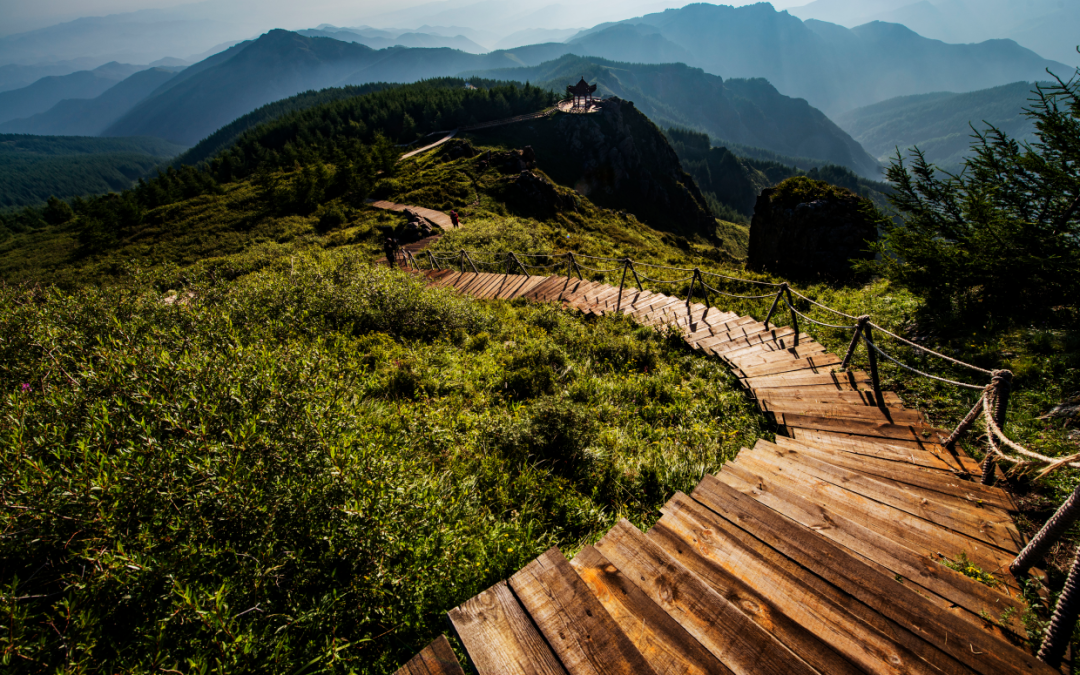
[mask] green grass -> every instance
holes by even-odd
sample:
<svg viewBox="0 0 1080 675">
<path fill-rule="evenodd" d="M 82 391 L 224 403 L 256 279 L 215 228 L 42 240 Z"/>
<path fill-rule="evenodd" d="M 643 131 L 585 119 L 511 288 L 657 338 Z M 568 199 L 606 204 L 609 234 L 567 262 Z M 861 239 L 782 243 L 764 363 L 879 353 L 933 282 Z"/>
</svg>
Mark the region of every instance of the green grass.
<svg viewBox="0 0 1080 675">
<path fill-rule="evenodd" d="M 623 517 L 647 528 L 673 490 L 687 490 L 769 429 L 718 362 L 693 356 L 678 340 L 615 317 L 589 323 L 547 306 L 466 300 L 396 273 L 367 266 L 362 252 L 345 250 L 296 256 L 263 254 L 256 271 L 228 282 L 190 269 L 188 285 L 176 288 L 176 271 L 133 275 L 108 288 L 65 292 L 11 287 L 0 288 L 0 453 L 3 532 L 0 549 L 1 662 L 22 672 L 294 671 L 311 662 L 311 671 L 389 673 L 442 630 L 442 613 L 511 573 L 553 544 L 572 554 Z M 163 303 L 172 290 L 194 294 L 189 304 Z"/>
</svg>

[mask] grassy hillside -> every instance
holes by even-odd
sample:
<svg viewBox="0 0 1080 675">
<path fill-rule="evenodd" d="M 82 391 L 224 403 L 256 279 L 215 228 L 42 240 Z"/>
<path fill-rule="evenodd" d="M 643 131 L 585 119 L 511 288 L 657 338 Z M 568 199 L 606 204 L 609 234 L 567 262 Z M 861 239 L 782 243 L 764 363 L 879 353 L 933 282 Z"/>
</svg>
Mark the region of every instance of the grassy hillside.
<svg viewBox="0 0 1080 675">
<path fill-rule="evenodd" d="M 726 80 L 680 63 L 648 65 L 569 55 L 534 67 L 483 71 L 477 74 L 496 79 L 528 82 L 560 93 L 583 76 L 591 83 L 597 83 L 599 95 L 613 95 L 629 100 L 658 125 L 665 128 L 675 126 L 693 129 L 725 141 L 764 148 L 785 155 L 804 155 L 849 168 L 863 175 L 878 175 L 878 165 L 856 142 L 820 112 L 805 102 L 784 96 L 765 80 Z"/>
<path fill-rule="evenodd" d="M 159 164 L 183 151 L 183 147 L 159 139 L 141 138 L 104 139 L 88 137 L 55 137 L 0 134 L 0 209 L 44 203 L 50 196 L 67 198 L 125 190 Z"/>
<path fill-rule="evenodd" d="M 1022 115 L 1022 110 L 1029 106 L 1035 84 L 1028 82 L 1016 82 L 1008 85 L 967 93 L 943 92 L 896 98 L 847 112 L 837 117 L 837 123 L 850 133 L 872 154 L 885 164 L 898 150 L 906 154 L 911 147 L 917 146 L 926 153 L 927 159 L 943 169 L 956 171 L 969 154 L 973 130 L 984 131 L 991 125 L 1007 133 L 1011 137 L 1022 141 L 1034 139 L 1034 127 L 1032 121 Z"/>
</svg>

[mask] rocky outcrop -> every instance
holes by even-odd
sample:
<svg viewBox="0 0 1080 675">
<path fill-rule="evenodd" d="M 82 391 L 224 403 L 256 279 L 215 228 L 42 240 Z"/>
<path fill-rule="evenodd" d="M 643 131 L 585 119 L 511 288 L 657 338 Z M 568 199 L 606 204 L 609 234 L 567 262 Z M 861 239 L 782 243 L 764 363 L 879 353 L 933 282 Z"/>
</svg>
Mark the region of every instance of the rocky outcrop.
<svg viewBox="0 0 1080 675">
<path fill-rule="evenodd" d="M 697 186 L 683 170 L 676 155 L 659 129 L 633 106 L 632 102 L 612 98 L 602 102 L 602 113 L 586 115 L 559 115 L 555 121 L 555 135 L 558 140 L 557 148 L 565 162 L 572 162 L 577 174 L 571 183 L 578 192 L 598 204 L 628 210 L 652 226 L 685 234 L 712 235 L 716 225 Z M 541 160 L 541 168 L 547 169 L 547 164 Z"/>
<path fill-rule="evenodd" d="M 577 206 L 573 193 L 567 194 L 558 190 L 555 185 L 541 175 L 528 170 L 523 170 L 513 182 L 515 195 L 519 200 L 527 201 L 532 208 L 547 212 L 576 210 Z"/>
<path fill-rule="evenodd" d="M 787 278 L 822 278 L 845 280 L 853 277 L 852 260 L 870 259 L 874 256 L 867 251 L 869 244 L 877 239 L 879 227 L 884 223 L 884 218 L 869 201 L 846 190 L 804 177 L 796 177 L 783 182 L 776 187 L 763 190 L 756 203 L 750 229 L 748 261 L 749 269 L 772 272 Z"/>
</svg>

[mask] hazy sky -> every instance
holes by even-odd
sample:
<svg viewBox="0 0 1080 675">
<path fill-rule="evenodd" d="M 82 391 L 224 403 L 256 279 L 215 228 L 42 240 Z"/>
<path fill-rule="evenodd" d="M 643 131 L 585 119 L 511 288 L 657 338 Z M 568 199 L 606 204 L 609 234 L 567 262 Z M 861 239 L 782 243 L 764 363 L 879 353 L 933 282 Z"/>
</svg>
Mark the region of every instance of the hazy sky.
<svg viewBox="0 0 1080 675">
<path fill-rule="evenodd" d="M 263 19 L 286 28 L 308 27 L 326 23 L 349 25 L 366 17 L 423 4 L 431 0 L 303 0 L 222 0 L 191 2 L 172 0 L 0 0 L 0 35 L 32 30 L 82 17 L 90 17 L 148 9 L 183 8 L 200 12 L 204 8 L 216 11 L 233 9 L 243 12 L 251 11 Z M 649 4 L 668 6 L 683 6 L 690 1 L 604 0 L 576 0 L 571 3 L 584 17 L 611 11 L 613 19 L 629 18 L 641 12 L 626 14 L 629 8 Z M 811 0 L 775 0 L 771 3 L 779 10 L 806 4 Z M 523 10 L 541 6 L 534 0 L 505 0 L 502 5 L 517 5 Z M 729 0 L 718 4 L 746 5 L 759 0 Z M 447 5 L 470 4 L 478 0 L 448 0 Z M 568 0 L 548 0 L 548 4 L 564 4 Z"/>
</svg>

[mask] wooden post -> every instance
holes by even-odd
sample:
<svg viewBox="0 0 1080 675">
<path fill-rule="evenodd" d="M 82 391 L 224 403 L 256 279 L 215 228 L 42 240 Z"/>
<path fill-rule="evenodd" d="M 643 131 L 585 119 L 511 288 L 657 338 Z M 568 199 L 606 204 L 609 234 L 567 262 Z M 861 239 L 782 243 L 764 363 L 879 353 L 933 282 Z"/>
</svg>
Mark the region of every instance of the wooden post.
<svg viewBox="0 0 1080 675">
<path fill-rule="evenodd" d="M 427 252 L 429 256 L 429 261 L 431 265 L 433 270 L 436 269 L 442 269 L 436 261 L 434 256 L 430 250 Z"/>
<path fill-rule="evenodd" d="M 867 315 L 863 315 L 858 318 L 856 327 L 850 344 L 846 354 L 840 367 L 841 370 L 846 371 L 849 366 L 852 357 L 862 335 L 863 328 L 871 318 Z"/>
<path fill-rule="evenodd" d="M 640 280 L 632 261 L 627 259 L 631 273 L 633 274 L 635 281 L 639 291 L 643 291 L 643 287 Z"/>
<path fill-rule="evenodd" d="M 686 305 L 687 309 L 689 309 L 693 295 L 695 285 L 697 281 L 697 270 L 695 267 L 695 273 L 692 278 L 690 286 L 688 291 L 688 295 L 686 301 Z"/>
<path fill-rule="evenodd" d="M 617 298 L 616 309 L 617 310 L 621 308 L 621 302 L 627 271 L 630 267 L 630 262 L 628 258 L 624 260 L 624 268 L 619 287 L 619 290 Z"/>
<path fill-rule="evenodd" d="M 787 286 L 786 282 L 780 285 L 781 286 L 774 300 L 767 316 L 764 322 L 765 330 L 768 331 L 770 321 Z"/>
<path fill-rule="evenodd" d="M 583 277 L 579 267 L 574 256 L 572 252 L 568 253 L 571 264 L 572 263 L 574 269 L 579 277 L 580 280 L 583 280 Z"/>
<path fill-rule="evenodd" d="M 519 266 L 526 277 L 531 277 L 526 267 L 521 262 L 513 252 L 510 252 L 509 255 L 513 260 Z M 509 274 L 509 269 L 507 273 Z"/>
<path fill-rule="evenodd" d="M 868 322 L 863 329 L 863 337 L 867 345 L 873 390 L 877 401 L 883 401 L 883 397 L 880 384 L 877 361 L 877 353 L 873 342 L 871 325 Z"/>
<path fill-rule="evenodd" d="M 477 274 L 479 273 L 474 261 L 472 261 L 471 256 L 466 252 L 464 252 L 465 256 L 473 270 L 474 273 Z"/>
<path fill-rule="evenodd" d="M 1012 372 L 1008 370 L 994 370 L 992 376 L 992 382 L 994 390 L 993 410 L 990 411 L 997 426 L 1003 432 L 1007 413 L 1008 402 L 1011 386 Z M 996 459 L 992 453 L 988 453 L 985 459 L 982 468 L 983 473 L 981 483 L 988 485 L 992 484 L 996 471 Z"/>
<path fill-rule="evenodd" d="M 785 298 L 790 311 L 792 325 L 794 332 L 794 338 L 793 343 L 794 347 L 799 347 L 799 333 L 798 316 L 794 307 L 794 304 L 792 300 L 790 290 L 785 287 Z"/>
</svg>

